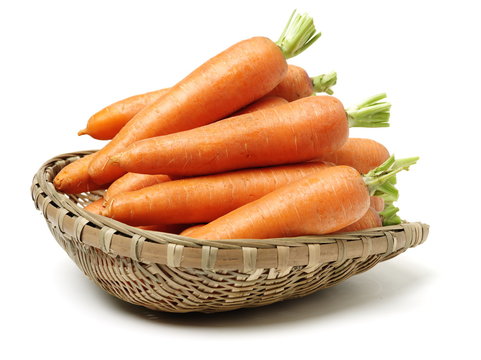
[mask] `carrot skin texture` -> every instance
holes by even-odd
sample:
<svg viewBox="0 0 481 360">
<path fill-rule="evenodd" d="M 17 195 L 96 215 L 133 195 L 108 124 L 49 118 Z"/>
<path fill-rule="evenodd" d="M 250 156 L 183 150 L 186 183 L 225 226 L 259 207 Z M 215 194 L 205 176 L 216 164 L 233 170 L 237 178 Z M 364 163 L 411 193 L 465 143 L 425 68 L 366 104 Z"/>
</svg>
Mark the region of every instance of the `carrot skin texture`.
<svg viewBox="0 0 481 360">
<path fill-rule="evenodd" d="M 88 211 L 95 214 L 100 215 L 103 209 L 103 205 L 104 199 L 102 198 L 100 198 L 96 200 L 88 204 L 88 205 L 84 207 L 84 210 Z"/>
<path fill-rule="evenodd" d="M 342 147 L 334 152 L 320 156 L 319 160 L 332 162 L 338 165 L 345 165 L 350 166 L 358 170 L 361 174 L 365 174 L 380 165 L 389 158 L 390 155 L 388 150 L 381 144 L 371 139 L 361 138 L 349 138 Z"/>
<path fill-rule="evenodd" d="M 280 97 L 285 99 L 290 102 L 306 97 L 310 96 L 314 94 L 314 90 L 311 78 L 303 68 L 293 65 L 289 65 L 285 78 L 267 95 Z"/>
<path fill-rule="evenodd" d="M 239 42 L 206 62 L 169 90 L 167 94 L 142 110 L 123 127 L 110 143 L 98 152 L 89 167 L 89 174 L 95 183 L 102 184 L 111 182 L 126 172 L 108 160 L 110 156 L 122 150 L 127 146 L 139 140 L 194 128 L 219 120 L 270 92 L 282 79 L 287 71 L 287 63 L 279 47 L 269 39 L 262 37 L 256 37 Z"/>
<path fill-rule="evenodd" d="M 380 216 L 374 208 L 370 207 L 368 210 L 360 219 L 353 223 L 336 232 L 337 233 L 351 232 L 364 230 L 372 228 L 381 227 L 382 225 L 382 221 Z"/>
<path fill-rule="evenodd" d="M 135 95 L 116 102 L 102 109 L 90 117 L 87 123 L 87 127 L 83 130 L 79 131 L 78 135 L 82 135 L 87 134 L 96 139 L 101 140 L 108 140 L 113 138 L 128 121 L 144 108 L 167 93 L 169 89 L 168 88 L 137 95 Z"/>
<path fill-rule="evenodd" d="M 176 180 L 144 188 L 140 190 L 117 195 L 107 202 L 103 215 L 130 225 L 143 225 L 165 223 L 169 224 L 182 223 L 203 223 L 211 221 L 249 202 L 253 201 L 282 186 L 318 172 L 333 165 L 320 162 L 318 163 L 308 163 L 257 169 L 251 169 L 200 177 Z"/>
<path fill-rule="evenodd" d="M 168 181 L 172 180 L 169 176 L 165 175 L 151 175 L 132 173 L 127 173 L 115 181 L 108 187 L 107 191 L 104 196 L 104 201 L 107 202 L 112 198 L 117 195 L 121 193 L 138 190 L 149 186 L 162 183 Z"/>
<path fill-rule="evenodd" d="M 88 173 L 88 167 L 94 154 L 90 154 L 71 163 L 63 168 L 55 177 L 53 183 L 56 189 L 59 191 L 70 194 L 75 194 L 102 189 L 106 186 L 96 184 L 90 177 Z"/>
<path fill-rule="evenodd" d="M 288 101 L 281 97 L 275 96 L 265 96 L 260 99 L 255 101 L 247 106 L 239 110 L 232 114 L 232 116 L 237 116 L 265 109 L 274 107 L 288 103 Z"/>
<path fill-rule="evenodd" d="M 317 174 L 286 185 L 215 220 L 197 230 L 193 230 L 188 237 L 213 240 L 249 238 L 256 239 L 333 233 L 359 220 L 369 208 L 369 194 L 366 186 L 361 176 L 355 169 L 345 166 L 335 166 L 324 169 Z"/>
<path fill-rule="evenodd" d="M 342 102 L 331 96 L 313 96 L 282 105 L 226 119 L 212 124 L 182 132 L 139 141 L 133 144 L 113 159 L 124 171 L 142 173 L 159 173 L 183 176 L 197 175 L 223 172 L 236 169 L 301 162 L 320 157 L 324 154 L 333 152 L 341 147 L 347 139 L 349 131 L 346 115 Z"/>
</svg>

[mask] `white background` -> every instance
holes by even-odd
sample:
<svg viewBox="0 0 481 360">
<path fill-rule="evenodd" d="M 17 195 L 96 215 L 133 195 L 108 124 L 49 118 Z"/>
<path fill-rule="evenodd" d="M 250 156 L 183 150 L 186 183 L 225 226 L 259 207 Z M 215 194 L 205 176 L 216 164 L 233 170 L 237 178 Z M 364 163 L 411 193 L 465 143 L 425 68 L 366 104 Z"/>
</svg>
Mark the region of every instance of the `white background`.
<svg viewBox="0 0 481 360">
<path fill-rule="evenodd" d="M 122 358 L 232 359 L 261 358 L 387 358 L 398 359 L 449 356 L 465 359 L 479 357 L 479 263 L 480 259 L 479 206 L 480 57 L 479 52 L 481 29 L 475 1 L 252 1 L 232 2 L 92 1 L 74 2 L 46 1 L 3 1 L 0 6 L 0 55 L 1 191 L 1 324 L 5 331 L 0 352 L 12 360 L 34 356 L 53 359 Z M 104 293 L 85 277 L 57 244 L 30 199 L 29 188 L 33 175 L 43 162 L 60 153 L 99 148 L 103 143 L 75 135 L 93 112 L 121 98 L 174 84 L 202 62 L 239 40 L 260 34 L 276 40 L 293 8 L 310 12 L 323 35 L 315 46 L 290 62 L 304 67 L 312 76 L 335 69 L 340 77 L 334 93 L 347 105 L 384 90 L 393 104 L 390 129 L 353 129 L 352 136 L 375 138 L 399 157 L 420 155 L 421 159 L 411 171 L 399 176 L 401 216 L 406 219 L 431 224 L 428 242 L 339 285 L 305 298 L 258 309 L 215 315 L 175 315 L 148 311 L 122 302 Z"/>
</svg>

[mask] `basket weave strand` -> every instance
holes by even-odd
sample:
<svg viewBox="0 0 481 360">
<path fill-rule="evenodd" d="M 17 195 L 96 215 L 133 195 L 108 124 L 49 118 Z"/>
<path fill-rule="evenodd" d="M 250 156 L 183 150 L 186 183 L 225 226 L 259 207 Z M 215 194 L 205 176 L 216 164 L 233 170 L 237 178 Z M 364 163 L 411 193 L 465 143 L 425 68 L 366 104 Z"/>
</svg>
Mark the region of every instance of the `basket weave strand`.
<svg viewBox="0 0 481 360">
<path fill-rule="evenodd" d="M 213 312 L 266 305 L 282 300 L 304 296 L 326 287 L 332 286 L 356 274 L 366 271 L 381 261 L 389 259 L 424 242 L 428 234 L 429 226 L 419 223 L 407 223 L 357 232 L 324 236 L 306 236 L 291 238 L 263 239 L 240 239 L 216 241 L 199 240 L 172 234 L 142 230 L 83 210 L 86 205 L 102 196 L 101 191 L 74 195 L 67 195 L 56 191 L 52 183 L 53 178 L 65 165 L 93 151 L 83 151 L 58 156 L 46 162 L 39 170 L 33 180 L 31 191 L 34 204 L 43 214 L 50 230 L 57 241 L 86 275 L 107 292 L 123 300 L 152 309 L 173 312 L 188 312 L 192 311 Z"/>
</svg>

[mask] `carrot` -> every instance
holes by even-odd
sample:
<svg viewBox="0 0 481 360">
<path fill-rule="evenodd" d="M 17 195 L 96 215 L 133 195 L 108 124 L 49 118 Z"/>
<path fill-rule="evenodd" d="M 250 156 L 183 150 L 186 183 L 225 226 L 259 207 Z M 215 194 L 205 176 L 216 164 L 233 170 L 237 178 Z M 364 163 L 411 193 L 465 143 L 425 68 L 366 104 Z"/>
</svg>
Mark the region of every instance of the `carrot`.
<svg viewBox="0 0 481 360">
<path fill-rule="evenodd" d="M 109 162 L 110 156 L 121 151 L 127 146 L 139 140 L 194 128 L 219 120 L 267 94 L 280 82 L 287 72 L 286 58 L 295 56 L 310 46 L 321 34 L 316 34 L 312 19 L 306 15 L 297 15 L 293 13 L 280 39 L 274 42 L 264 37 L 256 37 L 239 42 L 206 62 L 170 89 L 167 94 L 137 113 L 119 132 L 110 143 L 96 154 L 89 167 L 89 174 L 95 183 L 102 184 L 110 182 L 121 176 L 125 171 Z"/>
<path fill-rule="evenodd" d="M 86 128 L 78 132 L 78 135 L 83 135 L 87 134 L 96 139 L 103 140 L 112 139 L 129 120 L 142 109 L 167 93 L 168 88 L 133 96 L 132 96 L 114 103 L 104 108 L 93 115 L 88 120 Z"/>
<path fill-rule="evenodd" d="M 200 177 L 176 180 L 144 188 L 136 191 L 119 194 L 108 201 L 102 214 L 127 224 L 134 225 L 189 223 L 199 223 L 211 221 L 286 184 L 317 172 L 331 165 L 321 162 L 315 163 L 308 163 L 266 168 L 251 169 Z"/>
<path fill-rule="evenodd" d="M 118 194 L 136 190 L 144 188 L 153 185 L 162 183 L 171 180 L 170 176 L 164 175 L 151 175 L 132 173 L 127 173 L 115 181 L 108 187 L 107 191 L 104 196 L 105 203 L 112 198 Z"/>
<path fill-rule="evenodd" d="M 114 103 L 104 108 L 95 114 L 88 120 L 86 128 L 78 132 L 78 135 L 82 135 L 87 134 L 94 138 L 101 140 L 105 140 L 112 139 L 129 120 L 141 110 L 155 101 L 166 93 L 170 89 L 163 89 L 150 92 L 144 94 L 136 95 Z M 331 87 L 337 83 L 337 74 L 333 72 L 310 78 L 307 74 L 305 70 L 294 65 L 288 65 L 288 69 L 286 75 L 281 81 L 266 97 L 274 97 L 278 99 L 282 98 L 291 101 L 317 93 L 322 92 L 333 95 Z"/>
<path fill-rule="evenodd" d="M 325 168 L 315 174 L 284 186 L 219 218 L 189 234 L 191 238 L 218 240 L 223 239 L 256 238 L 270 238 L 332 233 L 338 231 L 359 220 L 369 209 L 370 195 L 380 192 L 383 184 L 391 177 L 399 171 L 407 169 L 416 162 L 418 158 L 412 158 L 395 161 L 393 155 L 382 165 L 363 176 L 357 170 L 344 165 Z"/>
<path fill-rule="evenodd" d="M 232 116 L 236 116 L 245 114 L 257 111 L 264 109 L 270 108 L 288 103 L 288 101 L 281 97 L 275 96 L 265 96 L 260 99 L 239 110 L 232 114 Z"/>
<path fill-rule="evenodd" d="M 117 163 L 125 172 L 152 173 L 187 176 L 214 173 L 243 168 L 274 165 L 307 161 L 337 151 L 347 140 L 349 126 L 386 126 L 389 118 L 389 104 L 370 103 L 364 107 L 347 113 L 339 100 L 331 96 L 314 96 L 300 99 L 287 104 L 225 119 L 221 121 L 194 129 L 135 142 L 118 155 L 111 158 L 112 163 Z"/>
<path fill-rule="evenodd" d="M 90 203 L 86 206 L 85 205 L 84 210 L 88 211 L 95 214 L 100 215 L 103 209 L 103 204 L 104 200 L 102 197 Z"/>
<path fill-rule="evenodd" d="M 375 211 L 380 212 L 384 210 L 384 200 L 382 197 L 376 196 L 371 196 L 370 201 L 370 205 Z"/>
<path fill-rule="evenodd" d="M 65 193 L 74 194 L 97 190 L 105 188 L 103 185 L 99 185 L 92 181 L 88 173 L 88 167 L 93 156 L 93 154 L 89 154 L 65 166 L 55 177 L 53 183 L 57 190 Z"/>
<path fill-rule="evenodd" d="M 371 206 L 366 213 L 357 221 L 337 231 L 339 233 L 359 231 L 371 228 L 380 227 L 383 225 L 382 222 L 381 217 L 376 210 Z"/>
<path fill-rule="evenodd" d="M 293 65 L 289 65 L 286 76 L 268 95 L 282 97 L 290 102 L 322 92 L 332 95 L 333 91 L 329 88 L 337 83 L 337 74 L 334 72 L 317 76 L 311 78 L 303 68 Z"/>
<path fill-rule="evenodd" d="M 197 224 L 183 230 L 180 234 L 182 236 L 190 236 L 191 233 L 198 230 L 206 224 Z"/>
</svg>

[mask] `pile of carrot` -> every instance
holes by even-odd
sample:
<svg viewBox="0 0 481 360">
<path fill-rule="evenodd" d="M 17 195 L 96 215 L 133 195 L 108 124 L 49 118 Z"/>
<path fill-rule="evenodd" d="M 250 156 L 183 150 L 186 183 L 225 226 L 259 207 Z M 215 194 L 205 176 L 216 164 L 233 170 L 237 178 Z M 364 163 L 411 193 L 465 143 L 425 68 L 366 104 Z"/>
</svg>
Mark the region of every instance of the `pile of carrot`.
<svg viewBox="0 0 481 360">
<path fill-rule="evenodd" d="M 384 94 L 376 95 L 355 106 L 346 108 L 333 94 L 332 87 L 338 81 L 336 72 L 310 77 L 305 70 L 286 61 L 310 47 L 321 36 L 316 31 L 312 18 L 294 11 L 277 42 L 264 37 L 254 37 L 237 43 L 207 61 L 173 86 L 129 97 L 107 106 L 90 117 L 85 128 L 77 134 L 110 141 L 100 150 L 67 165 L 56 176 L 53 183 L 58 191 L 73 194 L 98 190 L 104 190 L 101 198 L 85 207 L 86 211 L 148 230 L 171 232 L 198 239 L 266 238 L 324 234 L 355 231 L 399 223 L 398 208 L 393 204 L 397 199 L 396 174 L 416 162 L 417 158 L 396 160 L 383 145 L 373 140 L 349 137 L 349 127 L 389 127 L 390 106 Z"/>
</svg>

